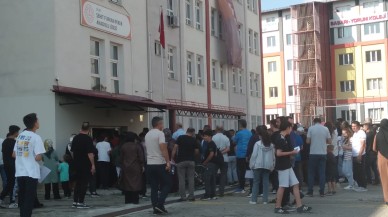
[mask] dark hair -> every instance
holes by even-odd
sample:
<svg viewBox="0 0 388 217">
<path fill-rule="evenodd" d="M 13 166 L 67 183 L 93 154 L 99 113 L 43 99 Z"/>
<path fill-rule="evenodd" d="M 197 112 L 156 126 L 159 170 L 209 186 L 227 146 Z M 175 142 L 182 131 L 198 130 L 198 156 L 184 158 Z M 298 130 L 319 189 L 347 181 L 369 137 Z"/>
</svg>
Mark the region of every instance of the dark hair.
<svg viewBox="0 0 388 217">
<path fill-rule="evenodd" d="M 34 127 L 34 126 L 38 120 L 37 115 L 36 113 L 31 113 L 29 114 L 25 116 L 24 115 L 23 122 L 24 124 L 28 130 L 33 129 Z"/>
<path fill-rule="evenodd" d="M 235 130 L 234 129 L 230 129 L 229 132 L 235 132 Z"/>
<path fill-rule="evenodd" d="M 296 125 L 295 123 L 292 128 L 293 131 L 297 131 L 298 127 L 297 123 Z"/>
<path fill-rule="evenodd" d="M 257 133 L 255 129 L 251 129 L 252 136 L 253 135 L 255 135 Z"/>
<path fill-rule="evenodd" d="M 278 119 L 274 119 L 270 120 L 270 125 L 275 126 L 273 127 L 278 127 L 276 121 Z"/>
<path fill-rule="evenodd" d="M 142 132 L 139 134 L 140 139 L 141 138 L 145 138 L 146 133 Z"/>
<path fill-rule="evenodd" d="M 320 118 L 314 118 L 313 123 L 317 124 L 315 123 L 321 123 L 322 122 Z"/>
<path fill-rule="evenodd" d="M 239 126 L 243 127 L 241 128 L 246 128 L 247 126 L 247 121 L 244 119 L 240 119 L 239 121 L 238 119 Z"/>
<path fill-rule="evenodd" d="M 283 131 L 293 126 L 292 125 L 290 122 L 282 120 L 280 124 L 279 129 L 281 131 Z"/>
<path fill-rule="evenodd" d="M 7 137 L 12 135 L 20 131 L 20 127 L 19 127 L 15 125 L 11 125 L 10 127 L 9 125 L 9 134 L 8 132 Z"/>
<path fill-rule="evenodd" d="M 350 128 L 351 127 L 349 123 L 347 121 L 343 121 L 340 126 L 341 126 L 341 128 L 342 130 L 346 128 Z"/>
<path fill-rule="evenodd" d="M 189 133 L 195 133 L 195 129 L 193 128 L 188 128 L 186 132 Z"/>
<path fill-rule="evenodd" d="M 90 125 L 89 122 L 83 122 L 82 127 L 81 125 L 81 130 L 86 131 L 88 131 L 90 129 Z"/>
<path fill-rule="evenodd" d="M 143 128 L 143 131 L 141 131 L 145 133 L 145 134 L 149 132 L 149 128 L 147 127 Z"/>
<path fill-rule="evenodd" d="M 151 122 L 153 127 L 156 127 L 159 123 L 159 122 L 163 120 L 161 117 L 155 116 L 157 117 L 153 117 Z"/>
<path fill-rule="evenodd" d="M 124 141 L 125 143 L 128 142 L 133 142 L 140 141 L 140 140 L 136 133 L 132 132 L 129 132 L 125 133 Z"/>
<path fill-rule="evenodd" d="M 64 162 L 69 163 L 70 159 L 71 161 L 71 156 L 67 154 L 66 153 L 63 157 Z"/>
<path fill-rule="evenodd" d="M 332 123 L 330 122 L 326 122 L 324 126 L 327 127 L 330 133 L 330 135 L 332 135 L 334 130 L 334 127 Z"/>
<path fill-rule="evenodd" d="M 360 122 L 356 121 L 352 121 L 352 124 L 354 124 L 360 127 L 361 126 Z"/>
<path fill-rule="evenodd" d="M 211 130 L 207 130 L 203 132 L 203 135 L 212 137 L 213 136 L 213 132 Z"/>
<path fill-rule="evenodd" d="M 271 138 L 268 132 L 268 130 L 266 126 L 265 125 L 261 125 L 256 128 L 256 130 L 258 134 L 261 138 L 262 142 L 264 145 L 264 146 L 269 147 L 271 144 Z"/>
</svg>

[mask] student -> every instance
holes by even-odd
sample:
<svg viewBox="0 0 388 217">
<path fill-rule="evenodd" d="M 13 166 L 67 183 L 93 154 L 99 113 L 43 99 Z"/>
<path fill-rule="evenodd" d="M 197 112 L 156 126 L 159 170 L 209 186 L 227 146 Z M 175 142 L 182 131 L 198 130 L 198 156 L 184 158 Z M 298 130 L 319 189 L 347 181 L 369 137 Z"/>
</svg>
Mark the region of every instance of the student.
<svg viewBox="0 0 388 217">
<path fill-rule="evenodd" d="M 352 136 L 352 131 L 348 128 L 343 128 L 342 133 L 343 139 L 342 143 L 342 147 L 344 154 L 343 159 L 342 172 L 345 177 L 348 181 L 348 186 L 343 189 L 347 190 L 353 190 L 354 188 L 353 169 L 352 160 L 353 162 L 352 155 L 352 145 L 350 141 L 350 139 Z"/>
<path fill-rule="evenodd" d="M 207 143 L 207 149 L 205 152 L 205 159 L 202 164 L 206 167 L 204 174 L 205 180 L 205 195 L 200 199 L 203 200 L 216 200 L 215 194 L 216 188 L 216 173 L 218 169 L 217 163 L 216 162 L 215 155 L 217 152 L 217 147 L 215 143 L 212 140 L 213 133 L 209 130 L 208 130 L 204 132 L 203 138 Z"/>
<path fill-rule="evenodd" d="M 289 211 L 284 210 L 281 206 L 283 196 L 285 188 L 292 187 L 293 192 L 296 202 L 297 208 L 297 212 L 300 213 L 308 212 L 313 208 L 303 205 L 301 200 L 299 188 L 299 183 L 292 168 L 291 160 L 291 156 L 296 155 L 299 151 L 294 149 L 291 144 L 288 143 L 285 137 L 291 133 L 292 129 L 292 125 L 290 122 L 282 120 L 280 124 L 279 131 L 280 129 L 280 137 L 278 137 L 275 143 L 276 155 L 276 161 L 275 168 L 278 172 L 279 188 L 277 192 L 276 206 L 275 207 L 274 212 L 280 214 L 285 214 Z"/>
<path fill-rule="evenodd" d="M 355 191 L 360 192 L 366 192 L 367 190 L 367 183 L 365 171 L 365 166 L 366 134 L 362 129 L 361 131 L 361 124 L 357 121 L 353 121 L 352 123 L 353 137 L 351 138 L 353 155 L 353 172 L 354 180 L 358 183 L 358 187 L 354 188 Z"/>
<path fill-rule="evenodd" d="M 327 148 L 327 153 L 326 172 L 326 178 L 328 185 L 328 191 L 326 195 L 329 196 L 331 196 L 335 194 L 336 192 L 336 187 L 337 167 L 337 161 L 333 152 L 334 150 L 334 145 L 328 145 Z"/>
<path fill-rule="evenodd" d="M 36 199 L 38 178 L 40 180 L 40 167 L 38 161 L 42 161 L 42 154 L 46 153 L 41 137 L 35 132 L 40 128 L 37 116 L 35 113 L 32 113 L 27 115 L 22 119 L 27 129 L 24 131 L 17 137 L 16 142 L 14 149 L 13 156 L 15 156 L 15 167 L 16 171 L 15 176 L 17 179 L 19 190 L 18 197 L 21 217 L 28 217 L 32 215 L 32 211 Z"/>
<path fill-rule="evenodd" d="M 110 164 L 110 160 L 111 146 L 107 141 L 108 141 L 108 137 L 106 135 L 102 135 L 100 139 L 102 139 L 96 144 L 96 148 L 98 152 L 97 169 L 98 179 L 102 189 L 108 189 L 109 185 Z"/>
<path fill-rule="evenodd" d="M 58 168 L 60 179 L 61 184 L 64 192 L 64 197 L 69 198 L 70 198 L 71 194 L 69 182 L 69 165 L 68 163 L 70 159 L 70 156 L 66 154 L 63 157 L 63 162 L 59 164 Z"/>
</svg>

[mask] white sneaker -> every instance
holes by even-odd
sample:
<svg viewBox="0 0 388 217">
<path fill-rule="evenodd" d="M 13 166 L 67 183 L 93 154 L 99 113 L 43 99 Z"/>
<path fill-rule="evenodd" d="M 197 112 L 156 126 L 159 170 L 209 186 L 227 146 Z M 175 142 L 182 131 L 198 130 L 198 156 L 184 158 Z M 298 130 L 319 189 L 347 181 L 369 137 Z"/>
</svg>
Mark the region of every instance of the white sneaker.
<svg viewBox="0 0 388 217">
<path fill-rule="evenodd" d="M 361 187 L 354 188 L 354 191 L 359 192 L 367 192 L 368 190 L 366 188 L 362 187 Z"/>
<path fill-rule="evenodd" d="M 17 209 L 18 208 L 18 204 L 16 203 L 11 203 L 8 207 L 8 208 L 13 209 Z"/>
<path fill-rule="evenodd" d="M 249 201 L 249 204 L 254 205 L 258 204 L 256 203 L 258 202 Z"/>
<path fill-rule="evenodd" d="M 263 202 L 263 205 L 267 205 L 269 203 L 267 202 Z"/>
<path fill-rule="evenodd" d="M 251 193 L 245 197 L 250 198 L 252 197 L 252 193 Z"/>
<path fill-rule="evenodd" d="M 353 186 L 349 185 L 345 187 L 344 186 L 344 190 L 353 190 L 355 188 Z"/>
<path fill-rule="evenodd" d="M 259 194 L 258 197 L 263 197 L 263 194 Z"/>
</svg>

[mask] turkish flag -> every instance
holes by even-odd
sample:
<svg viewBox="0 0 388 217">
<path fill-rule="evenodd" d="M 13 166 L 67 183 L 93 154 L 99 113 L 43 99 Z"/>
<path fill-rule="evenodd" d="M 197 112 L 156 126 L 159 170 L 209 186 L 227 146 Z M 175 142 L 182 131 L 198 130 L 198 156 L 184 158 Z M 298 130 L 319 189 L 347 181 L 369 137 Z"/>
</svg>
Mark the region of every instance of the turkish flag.
<svg viewBox="0 0 388 217">
<path fill-rule="evenodd" d="M 162 9 L 160 16 L 160 23 L 159 27 L 160 39 L 160 43 L 164 50 L 165 48 L 165 39 L 164 26 L 164 22 L 163 11 Z"/>
</svg>

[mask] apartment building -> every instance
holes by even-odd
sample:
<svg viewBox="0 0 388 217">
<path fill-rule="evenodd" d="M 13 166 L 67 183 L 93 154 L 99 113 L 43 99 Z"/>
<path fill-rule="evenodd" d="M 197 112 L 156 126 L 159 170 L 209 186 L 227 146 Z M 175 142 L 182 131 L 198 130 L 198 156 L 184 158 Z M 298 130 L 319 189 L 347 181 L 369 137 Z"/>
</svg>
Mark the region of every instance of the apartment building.
<svg viewBox="0 0 388 217">
<path fill-rule="evenodd" d="M 37 0 L 35 1 L 10 1 L 0 2 L 0 25 L 3 29 L 0 33 L 0 100 L 0 134 L 5 135 L 9 125 L 16 124 L 23 126 L 22 118 L 26 113 L 37 112 L 41 127 L 39 134 L 54 141 L 58 151 L 62 153 L 70 135 L 78 132 L 82 122 L 90 122 L 93 128 L 92 135 L 95 136 L 104 131 L 133 131 L 139 133 L 143 127 L 149 127 L 150 118 L 159 114 L 165 117 L 166 126 L 173 128 L 175 122 L 182 122 L 185 128 L 192 127 L 200 130 L 205 124 L 222 125 L 226 128 L 237 128 L 237 118 L 246 118 L 250 128 L 262 123 L 262 90 L 260 20 L 260 1 L 227 1 L 227 11 L 234 15 L 228 22 L 237 22 L 239 27 L 234 33 L 226 35 L 222 13 L 217 0 L 75 0 L 63 1 Z M 237 52 L 240 49 L 240 64 L 231 64 L 228 58 L 229 35 L 235 35 L 238 40 Z M 161 46 L 159 29 L 162 12 L 164 21 L 165 49 Z"/>
</svg>

